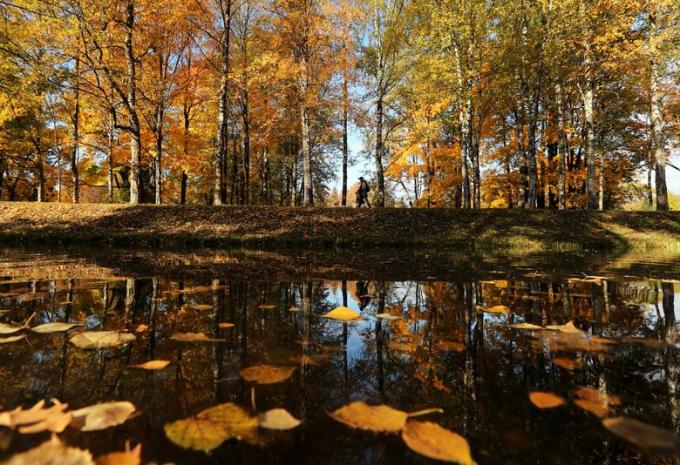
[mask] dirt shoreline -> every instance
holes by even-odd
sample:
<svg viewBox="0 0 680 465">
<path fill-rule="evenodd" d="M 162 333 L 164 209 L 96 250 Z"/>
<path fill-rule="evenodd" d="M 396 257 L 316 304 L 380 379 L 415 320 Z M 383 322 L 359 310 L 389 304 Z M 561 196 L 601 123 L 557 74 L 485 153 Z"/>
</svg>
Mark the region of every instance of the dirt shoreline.
<svg viewBox="0 0 680 465">
<path fill-rule="evenodd" d="M 657 249 L 680 246 L 680 212 L 612 212 L 520 210 L 387 209 L 246 207 L 242 206 L 176 206 L 85 204 L 80 205 L 25 202 L 0 202 L 0 241 L 7 243 L 104 244 L 220 247 L 229 246 L 270 247 L 289 246 L 350 248 L 371 246 L 390 247 L 453 247 L 463 249 L 479 249 L 505 247 L 518 251 L 555 250 L 625 250 L 633 248 Z"/>
</svg>

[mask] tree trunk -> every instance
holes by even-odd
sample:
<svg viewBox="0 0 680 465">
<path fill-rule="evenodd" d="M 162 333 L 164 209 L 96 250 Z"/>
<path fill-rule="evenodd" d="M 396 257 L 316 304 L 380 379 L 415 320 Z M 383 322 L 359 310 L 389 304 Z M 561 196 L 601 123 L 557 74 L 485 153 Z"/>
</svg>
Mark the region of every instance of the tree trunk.
<svg viewBox="0 0 680 465">
<path fill-rule="evenodd" d="M 244 179 L 242 188 L 243 190 L 244 204 L 250 204 L 250 187 L 249 183 L 250 179 L 250 135 L 249 112 L 249 97 L 247 89 L 243 92 L 242 119 L 243 125 L 242 148 L 243 152 L 242 156 L 243 160 L 243 173 Z"/>
<path fill-rule="evenodd" d="M 161 180 L 162 172 L 162 150 L 163 144 L 162 121 L 161 126 L 157 128 L 156 145 L 156 157 L 154 165 L 155 191 L 155 205 L 162 205 L 162 178 Z"/>
<path fill-rule="evenodd" d="M 649 40 L 651 58 L 650 67 L 650 90 L 651 106 L 650 113 L 651 137 L 654 154 L 655 178 L 656 202 L 655 209 L 659 211 L 665 211 L 669 210 L 667 186 L 666 181 L 666 163 L 667 159 L 663 134 L 664 124 L 662 113 L 662 93 L 659 88 L 659 59 L 657 55 L 655 40 L 657 33 L 657 19 L 656 12 L 649 12 L 650 31 L 650 42 Z"/>
<path fill-rule="evenodd" d="M 469 209 L 471 205 L 470 185 L 468 164 L 469 154 L 469 135 L 470 131 L 469 122 L 469 99 L 465 96 L 467 85 L 463 75 L 462 60 L 461 54 L 458 46 L 455 46 L 456 68 L 457 81 L 459 89 L 458 102 L 460 134 L 460 157 L 462 180 L 462 196 L 463 208 Z"/>
<path fill-rule="evenodd" d="M 80 139 L 79 134 L 80 112 L 80 89 L 79 82 L 80 60 L 76 58 L 75 71 L 75 77 L 76 81 L 74 87 L 74 106 L 72 116 L 72 134 L 73 146 L 71 152 L 71 158 L 70 162 L 71 166 L 72 182 L 72 203 L 79 203 L 79 184 L 78 161 L 78 155 Z"/>
<path fill-rule="evenodd" d="M 348 170 L 348 107 L 349 103 L 348 96 L 348 84 L 346 74 L 343 78 L 343 118 L 342 122 L 343 130 L 342 138 L 343 142 L 342 163 L 342 189 L 341 206 L 347 206 L 347 192 Z"/>
<path fill-rule="evenodd" d="M 564 118 L 562 102 L 562 91 L 561 84 L 557 83 L 555 86 L 555 93 L 557 117 L 557 145 L 558 167 L 558 206 L 560 210 L 566 209 L 566 147 L 564 142 L 565 138 L 564 129 Z"/>
<path fill-rule="evenodd" d="M 223 28 L 220 46 L 221 64 L 221 76 L 219 98 L 218 123 L 217 127 L 216 148 L 213 164 L 214 170 L 214 174 L 213 205 L 223 205 L 224 179 L 224 168 L 227 154 L 228 138 L 228 84 L 230 41 L 231 0 L 226 0 L 226 4 L 220 1 L 221 14 L 223 23 Z"/>
<path fill-rule="evenodd" d="M 383 96 L 380 90 L 379 91 L 376 104 L 376 112 L 375 121 L 376 125 L 375 132 L 376 141 L 375 154 L 375 166 L 376 172 L 377 194 L 375 200 L 376 207 L 380 208 L 384 207 L 385 195 L 384 169 L 382 160 L 384 151 L 383 142 L 383 120 L 384 116 L 383 111 Z"/>
<path fill-rule="evenodd" d="M 604 209 L 604 173 L 605 167 L 603 154 L 601 154 L 600 159 L 600 165 L 598 181 L 598 209 L 603 212 Z"/>
<path fill-rule="evenodd" d="M 180 204 L 185 206 L 186 202 L 187 185 L 188 177 L 186 171 L 182 170 L 181 174 L 180 185 Z"/>
<path fill-rule="evenodd" d="M 129 123 L 131 136 L 130 147 L 130 204 L 140 204 L 140 170 L 141 148 L 141 131 L 136 106 L 136 69 L 133 45 L 133 34 L 135 18 L 134 0 L 127 0 L 127 6 L 125 48 L 127 67 L 127 103 L 129 115 Z"/>
<path fill-rule="evenodd" d="M 588 209 L 596 209 L 598 206 L 598 201 L 596 189 L 595 171 L 596 167 L 595 165 L 594 142 L 595 137 L 594 130 L 594 122 L 593 107 L 594 93 L 592 61 L 591 55 L 590 36 L 585 43 L 584 61 L 585 75 L 584 89 L 582 95 L 583 100 L 585 131 L 585 153 L 587 168 L 587 172 L 586 189 L 587 193 Z"/>
<path fill-rule="evenodd" d="M 300 110 L 301 138 L 303 165 L 303 206 L 313 206 L 313 201 L 312 168 L 310 144 L 309 123 L 309 118 L 307 104 L 308 80 L 309 73 L 307 56 L 303 54 L 302 59 L 300 82 Z"/>
</svg>

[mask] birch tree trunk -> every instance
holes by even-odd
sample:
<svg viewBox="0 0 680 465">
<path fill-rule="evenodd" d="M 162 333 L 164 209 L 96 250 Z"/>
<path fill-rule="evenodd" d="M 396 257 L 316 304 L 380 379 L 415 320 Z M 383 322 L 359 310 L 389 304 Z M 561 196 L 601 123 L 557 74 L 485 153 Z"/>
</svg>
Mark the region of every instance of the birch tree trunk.
<svg viewBox="0 0 680 465">
<path fill-rule="evenodd" d="M 311 159 L 310 141 L 309 122 L 309 111 L 307 105 L 307 98 L 309 74 L 307 52 L 305 49 L 301 58 L 302 70 L 300 78 L 300 96 L 301 100 L 300 111 L 301 137 L 301 150 L 303 166 L 303 206 L 307 207 L 313 205 L 312 164 Z"/>
<path fill-rule="evenodd" d="M 376 173 L 377 193 L 375 201 L 376 207 L 380 208 L 384 207 L 385 193 L 384 170 L 382 158 L 383 158 L 384 146 L 383 136 L 384 100 L 382 93 L 382 89 L 379 89 L 376 102 L 375 129 L 376 144 L 375 147 L 375 165 Z"/>
<path fill-rule="evenodd" d="M 341 206 L 347 206 L 347 192 L 348 170 L 348 108 L 349 104 L 347 75 L 346 70 L 343 76 L 342 92 L 343 90 L 343 113 L 342 122 L 343 130 L 342 139 L 343 143 L 342 156 L 342 189 Z"/>
<path fill-rule="evenodd" d="M 557 117 L 557 145 L 558 167 L 558 208 L 562 210 L 566 209 L 566 147 L 564 141 L 564 119 L 561 84 L 557 83 L 555 86 L 555 93 Z"/>
<path fill-rule="evenodd" d="M 71 160 L 70 160 L 72 180 L 72 203 L 79 203 L 79 183 L 78 160 L 78 155 L 80 140 L 79 130 L 80 116 L 80 86 L 79 84 L 80 60 L 76 58 L 75 71 L 75 77 L 76 81 L 74 85 L 74 104 L 72 116 L 72 136 L 73 144 L 71 152 Z"/>
<path fill-rule="evenodd" d="M 650 66 L 650 90 L 651 106 L 650 113 L 651 137 L 654 154 L 655 182 L 656 200 L 655 209 L 658 211 L 665 211 L 669 210 L 667 186 L 666 181 L 666 155 L 664 139 L 663 135 L 664 123 L 662 116 L 662 93 L 659 88 L 659 59 L 657 55 L 656 38 L 658 34 L 657 15 L 656 11 L 649 11 L 650 33 L 649 46 L 651 59 Z"/>
<path fill-rule="evenodd" d="M 133 45 L 133 33 L 135 21 L 135 9 L 133 0 L 127 0 L 127 12 L 125 25 L 126 29 L 126 34 L 124 44 L 127 66 L 127 104 L 129 116 L 129 122 L 131 139 L 130 144 L 130 196 L 129 203 L 135 205 L 140 203 L 140 171 L 141 149 L 141 131 L 140 124 L 137 112 L 136 99 L 136 69 Z"/>
<path fill-rule="evenodd" d="M 226 161 L 228 141 L 228 83 L 230 43 L 231 0 L 219 0 L 218 5 L 220 12 L 223 30 L 220 40 L 220 56 L 221 60 L 220 77 L 220 87 L 217 131 L 215 155 L 213 161 L 214 178 L 213 195 L 213 205 L 223 205 L 224 179 L 224 165 Z"/>
</svg>

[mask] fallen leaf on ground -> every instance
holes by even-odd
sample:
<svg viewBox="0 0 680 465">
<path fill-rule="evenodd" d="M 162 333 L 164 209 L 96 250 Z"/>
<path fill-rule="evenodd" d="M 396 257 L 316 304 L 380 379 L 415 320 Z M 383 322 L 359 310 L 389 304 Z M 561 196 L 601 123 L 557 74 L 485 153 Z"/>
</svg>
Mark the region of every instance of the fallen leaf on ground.
<svg viewBox="0 0 680 465">
<path fill-rule="evenodd" d="M 224 339 L 216 338 L 210 338 L 203 333 L 186 332 L 188 333 L 174 333 L 169 339 L 181 342 L 219 342 L 224 341 Z"/>
<path fill-rule="evenodd" d="M 68 323 L 55 322 L 53 323 L 48 323 L 30 328 L 30 330 L 34 332 L 43 334 L 69 331 L 69 330 L 82 325 L 78 324 Z"/>
<path fill-rule="evenodd" d="M 109 453 L 96 459 L 96 465 L 141 465 L 141 449 L 142 445 L 138 444 L 134 449 L 129 450 L 129 442 L 126 446 L 126 451 Z"/>
<path fill-rule="evenodd" d="M 573 403 L 580 408 L 593 414 L 600 418 L 603 418 L 607 416 L 611 413 L 611 409 L 605 405 L 591 400 L 583 399 L 575 399 Z"/>
<path fill-rule="evenodd" d="M 166 424 L 164 428 L 167 437 L 174 443 L 184 448 L 197 450 L 208 451 L 216 448 L 228 439 L 234 438 L 257 444 L 257 418 L 252 416 L 244 409 L 232 403 L 226 403 L 205 410 L 192 417 Z"/>
<path fill-rule="evenodd" d="M 340 306 L 327 313 L 323 315 L 323 317 L 340 321 L 349 321 L 361 319 L 361 315 L 357 312 L 346 307 Z"/>
<path fill-rule="evenodd" d="M 15 342 L 23 339 L 27 336 L 23 335 L 19 335 L 15 336 L 12 336 L 4 338 L 0 338 L 0 345 L 3 344 Z"/>
<path fill-rule="evenodd" d="M 14 455 L 2 465 L 95 465 L 90 452 L 83 450 L 66 446 L 61 442 L 57 436 L 52 436 L 51 439 L 36 447 L 25 452 Z"/>
<path fill-rule="evenodd" d="M 25 327 L 21 326 L 13 325 L 2 323 L 0 323 L 0 335 L 3 335 L 12 334 L 22 330 Z"/>
<path fill-rule="evenodd" d="M 292 429 L 300 425 L 302 423 L 290 414 L 286 409 L 276 408 L 263 413 L 258 416 L 258 425 L 263 428 L 274 430 L 285 430 Z"/>
<path fill-rule="evenodd" d="M 644 423 L 638 420 L 624 417 L 607 418 L 602 421 L 603 425 L 611 432 L 639 447 L 651 453 L 673 456 L 680 456 L 680 437 L 673 431 L 661 428 Z"/>
<path fill-rule="evenodd" d="M 226 322 L 222 322 L 224 323 L 219 323 L 218 327 L 221 329 L 225 329 L 234 327 L 235 325 L 234 323 Z"/>
<path fill-rule="evenodd" d="M 532 404 L 537 407 L 541 409 L 549 409 L 558 407 L 564 404 L 565 400 L 561 397 L 549 392 L 534 391 L 529 393 L 529 397 Z"/>
<path fill-rule="evenodd" d="M 77 334 L 70 338 L 70 342 L 79 348 L 86 349 L 95 349 L 119 347 L 136 339 L 135 334 L 123 333 L 116 331 L 86 331 Z"/>
<path fill-rule="evenodd" d="M 141 369 L 146 370 L 161 370 L 167 367 L 170 363 L 170 361 L 164 360 L 152 360 L 143 363 L 131 366 L 131 368 Z"/>
<path fill-rule="evenodd" d="M 433 413 L 441 413 L 443 410 L 436 408 L 410 413 L 395 409 L 386 405 L 380 405 L 372 406 L 360 401 L 355 401 L 336 410 L 329 413 L 332 418 L 353 428 L 355 428 L 377 432 L 398 432 L 403 429 L 408 418 Z"/>
<path fill-rule="evenodd" d="M 38 433 L 47 431 L 57 433 L 63 432 L 70 423 L 72 418 L 71 413 L 67 412 L 68 404 L 63 404 L 54 398 L 52 407 L 45 407 L 45 401 L 41 400 L 29 409 L 25 410 L 20 407 L 11 411 L 0 413 L 0 425 L 19 430 L 20 433 L 25 434 Z"/>
<path fill-rule="evenodd" d="M 282 382 L 291 377 L 294 372 L 296 367 L 286 366 L 279 366 L 263 364 L 249 367 L 241 371 L 240 373 L 244 380 L 260 384 L 273 384 Z"/>
<path fill-rule="evenodd" d="M 407 446 L 416 453 L 433 459 L 457 463 L 463 465 L 473 465 L 474 463 L 467 440 L 463 437 L 434 423 L 428 422 L 408 421 L 402 432 L 402 437 Z"/>
<path fill-rule="evenodd" d="M 74 420 L 74 425 L 83 431 L 94 431 L 106 429 L 115 426 L 119 425 L 127 421 L 136 410 L 135 406 L 131 402 L 122 401 L 118 402 L 110 402 L 97 404 L 76 410 L 71 412 Z"/>
</svg>

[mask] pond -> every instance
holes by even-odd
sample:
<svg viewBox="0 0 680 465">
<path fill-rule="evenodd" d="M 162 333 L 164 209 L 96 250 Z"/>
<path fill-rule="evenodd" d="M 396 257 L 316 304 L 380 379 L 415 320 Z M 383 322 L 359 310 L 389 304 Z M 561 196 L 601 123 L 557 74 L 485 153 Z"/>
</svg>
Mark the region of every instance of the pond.
<svg viewBox="0 0 680 465">
<path fill-rule="evenodd" d="M 568 252 L 517 257 L 494 253 L 283 251 L 136 251 L 68 248 L 38 249 L 6 248 L 0 251 L 0 320 L 8 329 L 0 346 L 0 407 L 5 411 L 55 399 L 68 405 L 67 411 L 110 401 L 131 402 L 137 410 L 120 424 L 89 432 L 73 418 L 58 436 L 67 445 L 91 451 L 94 457 L 142 444 L 142 463 L 211 464 L 418 464 L 436 463 L 399 433 L 364 431 L 360 417 L 338 421 L 338 409 L 358 400 L 407 412 L 442 409 L 407 421 L 430 422 L 464 437 L 477 464 L 553 464 L 674 463 L 679 441 L 671 432 L 680 429 L 680 334 L 678 326 L 680 268 L 674 258 L 639 256 L 626 260 L 601 254 Z M 241 407 L 237 411 L 256 423 L 244 433 L 207 438 L 210 422 L 201 423 L 199 412 L 226 403 Z M 40 445 L 51 437 L 47 431 L 30 434 L 0 427 L 0 461 Z M 303 423 L 289 430 L 258 429 L 256 415 L 281 407 Z M 124 339 L 101 341 L 99 348 L 87 348 L 79 334 L 104 330 Z M 67 331 L 37 333 L 28 329 L 54 322 L 78 324 Z M 359 314 L 348 322 L 323 316 L 341 305 Z M 137 365 L 156 360 L 168 361 L 146 369 Z M 193 428 L 177 421 L 191 419 Z"/>
</svg>

